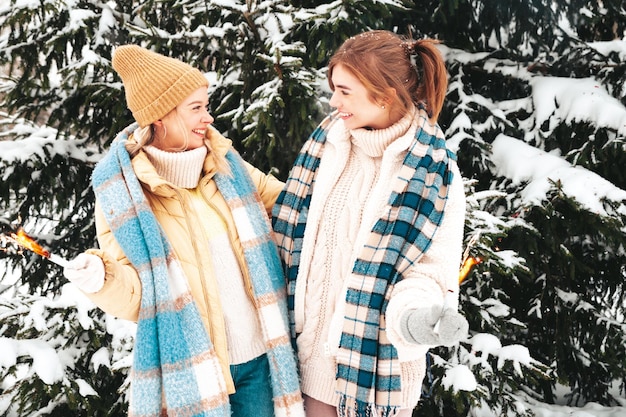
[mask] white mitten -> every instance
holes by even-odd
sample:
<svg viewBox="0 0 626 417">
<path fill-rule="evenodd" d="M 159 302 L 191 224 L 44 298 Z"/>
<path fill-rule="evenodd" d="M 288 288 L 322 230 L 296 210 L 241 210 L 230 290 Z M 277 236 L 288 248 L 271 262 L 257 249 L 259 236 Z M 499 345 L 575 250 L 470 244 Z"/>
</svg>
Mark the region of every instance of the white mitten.
<svg viewBox="0 0 626 417">
<path fill-rule="evenodd" d="M 104 263 L 100 257 L 96 255 L 85 253 L 81 253 L 75 258 L 65 267 L 63 272 L 65 277 L 71 282 L 75 284 L 78 288 L 87 293 L 94 293 L 100 290 L 104 286 L 105 270 Z"/>
<path fill-rule="evenodd" d="M 401 319 L 400 323 L 402 334 L 407 341 L 418 344 L 437 346 L 441 345 L 448 346 L 452 345 L 456 343 L 467 336 L 468 328 L 468 324 L 466 319 L 454 309 L 448 308 L 442 311 L 442 306 L 436 305 L 431 307 L 414 309 L 406 312 Z"/>
<path fill-rule="evenodd" d="M 468 335 L 469 325 L 465 317 L 459 313 L 456 309 L 448 308 L 443 311 L 443 312 L 439 320 L 438 328 L 434 329 L 438 332 L 440 340 L 440 344 L 444 346 L 450 346 L 456 344 L 461 340 L 466 339 Z"/>
</svg>

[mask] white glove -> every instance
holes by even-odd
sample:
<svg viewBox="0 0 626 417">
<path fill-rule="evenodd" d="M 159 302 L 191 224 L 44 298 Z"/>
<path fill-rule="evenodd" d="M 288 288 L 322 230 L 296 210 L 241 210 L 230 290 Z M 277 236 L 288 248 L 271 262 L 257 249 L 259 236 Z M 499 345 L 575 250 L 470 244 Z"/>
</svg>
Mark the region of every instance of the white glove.
<svg viewBox="0 0 626 417">
<path fill-rule="evenodd" d="M 96 255 L 85 253 L 81 253 L 77 257 L 70 261 L 63 271 L 65 277 L 71 282 L 75 284 L 78 288 L 87 293 L 94 293 L 100 290 L 104 286 L 105 270 L 104 263 L 100 257 Z"/>
<path fill-rule="evenodd" d="M 441 345 L 446 346 L 450 346 L 467 337 L 468 331 L 468 323 L 466 319 L 454 309 L 446 308 L 442 310 L 442 306 L 435 305 L 431 307 L 414 309 L 406 312 L 400 322 L 402 334 L 408 341 L 413 343 L 437 346 Z"/>
</svg>

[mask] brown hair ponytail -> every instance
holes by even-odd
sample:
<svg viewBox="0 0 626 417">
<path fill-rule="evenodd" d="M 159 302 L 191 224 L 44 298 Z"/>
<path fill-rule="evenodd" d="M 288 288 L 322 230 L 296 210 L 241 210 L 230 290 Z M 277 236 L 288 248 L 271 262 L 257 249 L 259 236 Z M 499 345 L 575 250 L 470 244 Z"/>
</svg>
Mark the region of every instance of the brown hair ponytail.
<svg viewBox="0 0 626 417">
<path fill-rule="evenodd" d="M 421 79 L 417 88 L 417 96 L 426 103 L 428 114 L 436 121 L 443 106 L 448 84 L 445 63 L 436 45 L 440 42 L 432 39 L 416 40 L 413 46 L 413 51 L 417 55 L 416 64 L 418 73 Z"/>
<path fill-rule="evenodd" d="M 328 68 L 328 82 L 333 91 L 332 74 L 333 69 L 338 63 L 351 72 L 366 87 L 373 101 L 382 100 L 392 88 L 396 93 L 397 99 L 391 105 L 395 107 L 398 114 L 406 114 L 415 106 L 423 105 L 435 123 L 442 109 L 448 84 L 445 63 L 441 54 L 437 48 L 438 41 L 432 39 L 416 40 L 407 40 L 390 31 L 374 30 L 357 35 L 346 40 L 331 58 Z"/>
</svg>

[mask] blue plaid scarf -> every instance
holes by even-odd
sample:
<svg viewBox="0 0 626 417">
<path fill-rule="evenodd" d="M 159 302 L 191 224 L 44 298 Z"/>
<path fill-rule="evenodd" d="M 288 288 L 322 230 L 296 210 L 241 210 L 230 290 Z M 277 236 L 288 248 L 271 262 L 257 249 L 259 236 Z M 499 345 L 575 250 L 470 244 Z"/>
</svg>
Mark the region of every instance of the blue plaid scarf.
<svg viewBox="0 0 626 417">
<path fill-rule="evenodd" d="M 109 152 L 96 166 L 92 180 L 94 190 L 102 206 L 105 217 L 117 241 L 139 274 L 142 285 L 142 297 L 135 341 L 133 364 L 131 373 L 130 416 L 152 417 L 185 415 L 230 417 L 231 413 L 225 381 L 216 353 L 194 302 L 182 269 L 175 258 L 170 244 L 152 211 L 135 174 L 124 142 L 137 125 L 131 125 L 118 135 Z M 268 352 L 276 416 L 304 416 L 295 360 L 287 332 L 284 281 L 276 247 L 271 237 L 271 228 L 257 192 L 239 155 L 230 150 L 226 156 L 233 175 L 218 174 L 214 177 L 220 191 L 231 209 L 244 251 L 245 258 L 253 277 L 252 281 L 255 300 Z"/>
<path fill-rule="evenodd" d="M 434 235 L 443 218 L 448 188 L 453 175 L 448 166 L 449 158 L 454 158 L 454 154 L 447 150 L 442 131 L 436 126 L 430 125 L 425 111 L 420 109 L 418 130 L 394 182 L 388 200 L 389 209 L 375 224 L 353 267 L 352 273 L 348 277 L 344 324 L 337 357 L 337 391 L 340 396 L 338 407 L 341 416 L 371 416 L 375 410 L 380 417 L 392 415 L 401 406 L 401 371 L 395 348 L 388 341 L 381 320 L 394 284 L 402 279 L 403 273 L 427 251 Z M 295 162 L 285 186 L 274 207 L 272 222 L 288 281 L 288 299 L 292 337 L 295 337 L 294 298 L 305 228 L 316 176 L 330 127 L 339 120 L 335 114 L 331 114 L 317 128 L 304 145 Z"/>
</svg>

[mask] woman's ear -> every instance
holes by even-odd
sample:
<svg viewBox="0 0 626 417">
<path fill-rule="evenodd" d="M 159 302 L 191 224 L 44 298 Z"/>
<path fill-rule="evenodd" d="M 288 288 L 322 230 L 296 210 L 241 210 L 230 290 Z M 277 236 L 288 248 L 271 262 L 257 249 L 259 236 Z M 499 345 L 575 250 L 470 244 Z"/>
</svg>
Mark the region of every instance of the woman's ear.
<svg viewBox="0 0 626 417">
<path fill-rule="evenodd" d="M 388 107 L 397 100 L 397 93 L 395 88 L 390 88 L 385 91 L 385 95 L 380 98 L 377 102 L 379 105 Z"/>
<path fill-rule="evenodd" d="M 386 104 L 390 104 L 396 101 L 397 97 L 397 92 L 395 88 L 390 88 L 386 90 L 386 91 L 384 99 L 386 103 Z"/>
</svg>

